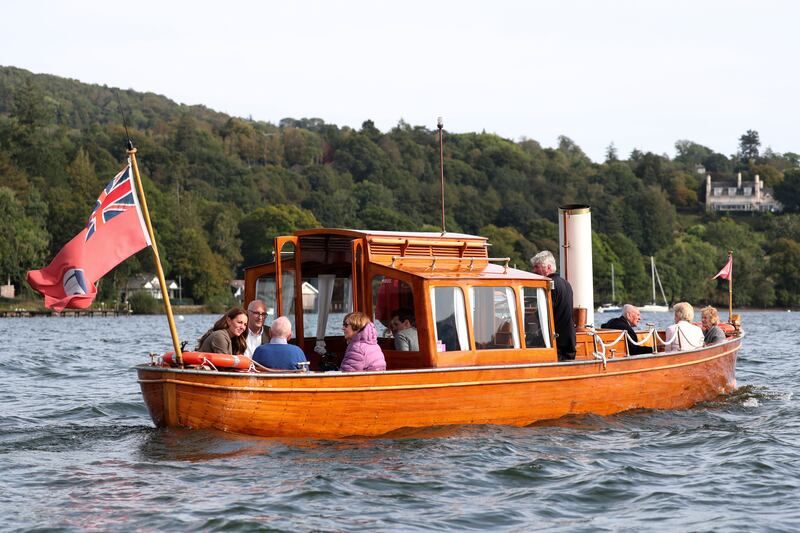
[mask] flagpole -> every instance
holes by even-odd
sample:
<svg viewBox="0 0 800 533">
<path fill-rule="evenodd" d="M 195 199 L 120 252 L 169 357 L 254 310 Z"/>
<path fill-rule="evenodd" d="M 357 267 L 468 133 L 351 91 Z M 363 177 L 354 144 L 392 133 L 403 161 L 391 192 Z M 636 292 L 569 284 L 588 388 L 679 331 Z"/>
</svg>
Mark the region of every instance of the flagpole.
<svg viewBox="0 0 800 533">
<path fill-rule="evenodd" d="M 127 152 L 130 157 L 135 177 L 141 205 L 145 222 L 151 240 L 154 259 L 166 313 L 172 338 L 175 354 L 179 365 L 183 367 L 182 353 L 179 339 L 170 302 L 165 279 L 151 222 L 141 179 L 136 158 L 137 149 L 128 140 L 128 148 Z"/>
<path fill-rule="evenodd" d="M 732 293 L 733 273 L 733 269 L 731 265 L 730 273 L 728 277 L 729 287 L 729 323 L 732 323 Z M 729 249 L 729 261 L 732 266 L 732 257 L 733 251 Z"/>
</svg>

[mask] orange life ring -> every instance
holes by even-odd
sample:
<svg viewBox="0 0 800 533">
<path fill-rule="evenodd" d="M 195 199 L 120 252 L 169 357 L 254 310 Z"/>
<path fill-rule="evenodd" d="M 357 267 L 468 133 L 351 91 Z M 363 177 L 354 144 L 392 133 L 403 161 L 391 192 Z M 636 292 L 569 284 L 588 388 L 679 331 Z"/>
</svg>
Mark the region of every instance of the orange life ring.
<svg viewBox="0 0 800 533">
<path fill-rule="evenodd" d="M 237 355 L 213 353 L 201 352 L 182 352 L 182 360 L 184 364 L 195 366 L 200 366 L 209 363 L 215 367 L 220 368 L 229 368 L 245 370 L 251 368 L 252 362 L 251 358 L 243 355 Z M 169 352 L 162 355 L 162 360 L 170 366 L 177 366 L 177 359 L 174 352 Z"/>
<path fill-rule="evenodd" d="M 718 323 L 717 325 L 726 335 L 727 336 L 731 336 L 735 333 L 736 329 L 732 324 L 728 323 Z"/>
</svg>

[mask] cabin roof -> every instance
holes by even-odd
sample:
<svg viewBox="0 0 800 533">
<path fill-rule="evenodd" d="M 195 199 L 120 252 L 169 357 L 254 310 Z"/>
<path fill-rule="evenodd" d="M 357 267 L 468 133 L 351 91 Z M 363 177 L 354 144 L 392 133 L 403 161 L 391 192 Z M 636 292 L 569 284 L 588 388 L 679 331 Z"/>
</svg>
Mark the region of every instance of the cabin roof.
<svg viewBox="0 0 800 533">
<path fill-rule="evenodd" d="M 486 242 L 487 238 L 485 237 L 467 234 L 448 232 L 444 233 L 438 232 L 410 232 L 388 231 L 335 228 L 315 228 L 313 229 L 298 230 L 294 232 L 294 236 L 322 235 L 326 234 L 345 235 L 355 237 L 386 237 L 439 240 L 476 240 Z"/>
<path fill-rule="evenodd" d="M 429 280 L 454 280 L 458 279 L 463 280 L 526 280 L 549 281 L 549 278 L 529 272 L 511 268 L 505 268 L 501 265 L 495 264 L 488 264 L 484 261 L 482 266 L 471 271 L 462 268 L 458 270 L 444 267 L 438 270 L 430 268 L 430 262 L 423 264 L 410 266 L 406 265 L 394 269 L 404 272 Z"/>
</svg>

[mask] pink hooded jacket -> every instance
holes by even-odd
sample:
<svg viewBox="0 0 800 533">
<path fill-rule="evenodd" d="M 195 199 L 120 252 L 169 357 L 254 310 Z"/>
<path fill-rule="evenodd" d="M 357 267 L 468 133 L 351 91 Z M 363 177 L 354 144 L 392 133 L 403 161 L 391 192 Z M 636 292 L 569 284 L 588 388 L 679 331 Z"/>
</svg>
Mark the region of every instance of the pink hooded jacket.
<svg viewBox="0 0 800 533">
<path fill-rule="evenodd" d="M 384 355 L 380 347 L 377 342 L 377 331 L 374 325 L 370 322 L 353 336 L 347 348 L 342 362 L 339 369 L 344 372 L 357 371 L 377 371 L 386 369 L 386 364 Z"/>
</svg>

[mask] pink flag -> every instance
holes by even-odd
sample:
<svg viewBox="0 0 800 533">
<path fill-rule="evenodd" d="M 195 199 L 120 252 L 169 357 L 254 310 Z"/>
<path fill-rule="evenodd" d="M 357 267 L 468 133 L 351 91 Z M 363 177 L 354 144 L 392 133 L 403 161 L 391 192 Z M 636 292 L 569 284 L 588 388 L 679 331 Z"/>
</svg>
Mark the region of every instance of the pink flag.
<svg viewBox="0 0 800 533">
<path fill-rule="evenodd" d="M 727 263 L 712 279 L 720 278 L 723 279 L 730 279 L 732 274 L 732 254 Z"/>
<path fill-rule="evenodd" d="M 95 284 L 101 277 L 127 258 L 151 244 L 141 212 L 132 177 L 132 171 L 130 163 L 114 177 L 101 193 L 84 229 L 63 247 L 49 265 L 42 269 L 28 272 L 27 279 L 30 286 L 43 295 L 46 307 L 60 311 L 66 308 L 88 308 L 94 300 L 97 292 Z"/>
</svg>

